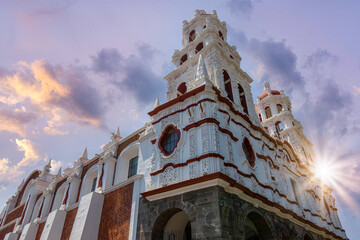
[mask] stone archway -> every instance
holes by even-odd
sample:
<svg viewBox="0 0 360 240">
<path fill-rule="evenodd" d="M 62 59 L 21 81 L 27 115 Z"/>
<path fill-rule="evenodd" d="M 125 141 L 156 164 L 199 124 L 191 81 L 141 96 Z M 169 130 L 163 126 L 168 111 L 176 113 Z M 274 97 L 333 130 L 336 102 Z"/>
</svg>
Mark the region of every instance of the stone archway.
<svg viewBox="0 0 360 240">
<path fill-rule="evenodd" d="M 307 232 L 304 236 L 304 240 L 313 240 L 312 236 L 308 233 Z"/>
<path fill-rule="evenodd" d="M 245 234 L 245 240 L 268 240 L 273 239 L 273 237 L 270 228 L 263 217 L 260 214 L 256 212 L 251 212 L 246 216 L 245 221 L 245 231 L 244 236 Z"/>
<path fill-rule="evenodd" d="M 191 223 L 189 218 L 187 214 L 182 210 L 178 208 L 173 208 L 164 211 L 159 215 L 154 224 L 152 231 L 152 240 L 191 240 Z"/>
</svg>

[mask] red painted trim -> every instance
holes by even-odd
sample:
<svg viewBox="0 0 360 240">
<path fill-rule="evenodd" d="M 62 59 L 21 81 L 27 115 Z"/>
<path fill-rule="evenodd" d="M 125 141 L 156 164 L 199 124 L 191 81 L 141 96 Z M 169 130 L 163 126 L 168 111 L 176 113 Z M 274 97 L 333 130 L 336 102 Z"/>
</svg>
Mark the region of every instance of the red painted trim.
<svg viewBox="0 0 360 240">
<path fill-rule="evenodd" d="M 102 163 L 101 171 L 100 178 L 98 184 L 98 188 L 102 187 L 102 183 L 103 181 L 102 178 L 103 180 L 104 170 L 104 163 Z"/>
<path fill-rule="evenodd" d="M 26 181 L 20 192 L 16 203 L 15 206 L 16 208 L 20 203 L 22 198 L 25 190 L 28 184 L 32 179 L 36 179 L 40 174 L 40 172 L 41 171 L 37 170 L 31 174 Z"/>
<path fill-rule="evenodd" d="M 70 182 L 69 182 L 66 192 L 65 196 L 63 200 L 62 205 L 66 205 L 68 197 L 70 186 Z"/>
<path fill-rule="evenodd" d="M 219 178 L 221 173 L 219 171 L 218 173 L 214 173 L 199 177 L 199 178 L 192 179 L 177 183 L 160 188 L 156 189 L 141 193 L 142 197 L 146 198 L 147 197 L 162 193 L 177 189 L 183 187 L 189 186 L 195 184 L 207 181 L 214 179 Z"/>
<path fill-rule="evenodd" d="M 40 218 L 41 216 L 41 214 L 43 207 L 45 199 L 45 196 L 42 200 L 41 206 L 38 212 L 37 218 Z"/>
<path fill-rule="evenodd" d="M 25 215 L 28 205 L 28 203 L 30 199 L 31 195 L 29 195 L 24 208 L 22 213 L 21 216 L 19 223 L 19 225 L 21 225 Z"/>
<path fill-rule="evenodd" d="M 172 154 L 175 150 L 176 149 L 178 144 L 180 140 L 181 134 L 179 129 L 175 126 L 171 124 L 166 127 L 158 141 L 158 146 L 161 152 L 164 156 L 168 156 Z M 163 139 L 168 133 L 170 129 L 174 129 L 178 134 L 178 139 L 172 152 L 168 153 L 167 154 L 163 148 L 162 143 Z"/>
<path fill-rule="evenodd" d="M 224 157 L 221 155 L 217 153 L 207 153 L 209 154 L 205 154 L 198 157 L 192 158 L 188 160 L 184 163 L 180 163 L 176 164 L 172 163 L 168 163 L 161 168 L 160 170 L 150 173 L 151 176 L 155 176 L 165 171 L 166 168 L 171 166 L 174 168 L 182 167 L 186 166 L 191 163 L 193 162 L 200 161 L 205 158 L 214 157 L 220 158 L 220 159 L 224 160 Z"/>
<path fill-rule="evenodd" d="M 50 212 L 53 206 L 54 200 L 56 196 L 58 190 L 62 184 L 66 181 L 66 177 L 65 177 L 56 184 L 52 199 L 52 201 L 50 207 Z"/>
<path fill-rule="evenodd" d="M 154 116 L 155 115 L 161 111 L 167 108 L 180 102 L 182 102 L 187 99 L 198 94 L 199 93 L 205 90 L 205 85 L 203 85 L 186 93 L 180 96 L 165 103 L 157 107 L 153 110 L 148 113 L 150 116 Z"/>
<path fill-rule="evenodd" d="M 155 144 L 156 143 L 156 139 L 154 139 L 150 141 L 152 142 L 150 143 Z"/>
<path fill-rule="evenodd" d="M 4 224 L 5 225 L 17 218 L 21 217 L 22 212 L 24 208 L 24 205 L 26 204 L 22 204 L 8 212 L 7 214 L 6 212 L 6 216 Z M 19 213 L 21 214 L 18 214 Z M 4 216 L 5 218 L 5 215 Z"/>
<path fill-rule="evenodd" d="M 238 139 L 228 130 L 221 127 L 219 121 L 213 118 L 206 118 L 199 121 L 188 125 L 183 128 L 184 131 L 187 131 L 191 129 L 192 128 L 198 127 L 202 125 L 202 124 L 209 123 L 213 123 L 217 125 L 220 132 L 227 134 L 233 139 L 231 140 L 238 141 Z"/>
<path fill-rule="evenodd" d="M 283 147 L 285 146 L 283 145 L 287 145 L 292 153 L 292 155 L 296 160 L 296 162 L 300 163 L 300 162 L 291 145 L 287 142 L 286 141 L 282 142 L 277 140 L 273 138 L 269 135 L 262 129 L 255 125 L 250 121 L 249 123 L 254 130 L 260 131 L 263 135 L 265 137 L 269 140 L 274 143 L 276 147 L 279 145 Z M 243 123 L 238 122 L 232 118 L 231 119 L 231 120 L 233 123 L 243 127 L 243 128 L 247 130 L 250 136 L 257 140 L 262 141 L 264 141 L 262 139 L 255 136 L 251 133 L 249 129 L 242 124 Z M 233 112 L 237 115 L 239 115 L 242 117 L 246 120 L 247 120 L 244 116 L 248 117 L 235 110 L 237 112 Z M 230 114 L 227 111 L 220 109 L 218 111 L 228 115 L 230 118 Z M 264 142 L 264 143 L 271 151 L 275 151 L 275 149 L 271 148 L 269 145 Z M 279 149 L 277 150 L 281 151 L 283 150 Z M 289 153 L 289 155 L 291 159 L 291 155 Z M 295 160 L 290 159 L 293 161 Z"/>
<path fill-rule="evenodd" d="M 99 161 L 99 158 L 96 159 L 91 162 L 87 162 L 86 165 L 84 165 L 81 176 L 81 180 L 79 185 L 77 195 L 76 202 L 80 201 L 79 200 L 80 191 L 82 186 L 83 179 L 88 170 Z"/>
<path fill-rule="evenodd" d="M 183 112 L 190 109 L 190 108 L 198 105 L 202 103 L 203 102 L 214 102 L 215 104 L 215 100 L 208 98 L 206 98 L 201 100 L 196 103 L 188 105 L 186 108 L 178 110 L 162 117 L 156 121 L 155 120 L 152 124 L 154 125 L 164 119 L 175 114 L 180 113 L 178 112 Z"/>
<path fill-rule="evenodd" d="M 256 157 L 257 157 L 266 161 L 267 160 L 269 160 L 272 164 L 275 169 L 279 170 L 279 166 L 275 164 L 271 157 L 263 155 L 256 153 Z"/>
<path fill-rule="evenodd" d="M 336 239 L 346 240 L 324 228 L 316 225 L 312 222 L 303 218 L 303 217 L 299 216 L 295 213 L 285 208 L 279 204 L 270 200 L 266 197 L 252 191 L 248 188 L 238 183 L 233 179 L 222 173 L 219 172 L 207 175 L 194 179 L 192 179 L 160 188 L 141 193 L 144 198 L 158 194 L 163 193 L 180 188 L 211 180 L 216 179 L 221 179 L 231 184 L 229 185 L 239 189 L 248 195 L 259 200 L 268 205 L 274 207 L 278 209 L 282 212 L 290 215 L 296 219 L 306 224 L 307 224 L 316 229 L 324 232 L 329 235 L 330 235 Z M 313 214 L 308 208 L 303 210 L 309 212 L 314 216 L 320 217 L 323 221 L 332 226 L 336 229 L 342 232 L 346 232 L 342 229 L 337 227 L 332 223 L 330 223 L 317 214 Z M 230 163 L 224 163 L 224 164 L 235 167 L 237 167 Z M 295 204 L 299 204 L 296 202 L 288 200 L 289 202 Z M 286 195 L 281 195 L 286 198 Z"/>
</svg>

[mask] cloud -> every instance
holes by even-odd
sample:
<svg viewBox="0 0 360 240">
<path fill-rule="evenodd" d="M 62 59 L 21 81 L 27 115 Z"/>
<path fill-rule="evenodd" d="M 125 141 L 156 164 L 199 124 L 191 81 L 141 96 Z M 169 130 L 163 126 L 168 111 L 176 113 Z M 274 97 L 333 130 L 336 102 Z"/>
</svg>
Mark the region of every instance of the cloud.
<svg viewBox="0 0 360 240">
<path fill-rule="evenodd" d="M 0 159 L 0 184 L 1 188 L 5 188 L 6 190 L 6 186 L 11 182 L 18 180 L 19 177 L 24 174 L 24 171 L 19 169 L 17 166 L 10 166 L 9 163 L 9 159 L 7 158 L 4 158 Z"/>
<path fill-rule="evenodd" d="M 360 94 L 360 87 L 354 86 L 353 85 L 353 89 L 354 91 L 356 96 L 359 96 Z"/>
<path fill-rule="evenodd" d="M 102 49 L 98 52 L 96 56 L 91 56 L 92 62 L 92 68 L 95 72 L 100 73 L 106 74 L 110 76 L 114 76 L 119 72 L 121 68 L 120 67 L 122 64 L 123 58 L 117 49 L 113 48 L 109 48 L 107 49 Z"/>
<path fill-rule="evenodd" d="M 260 79 L 270 81 L 274 88 L 284 89 L 289 94 L 291 94 L 293 90 L 298 90 L 302 91 L 305 86 L 304 78 L 300 71 L 297 68 L 297 57 L 291 49 L 286 45 L 285 41 L 276 41 L 272 39 L 265 40 L 261 40 L 254 38 L 248 39 L 244 33 L 240 31 L 233 30 L 229 32 L 235 32 L 233 37 L 238 44 L 239 48 L 247 53 L 259 63 L 258 66 L 257 72 L 261 74 Z"/>
<path fill-rule="evenodd" d="M 51 162 L 51 167 L 50 171 L 52 174 L 56 174 L 61 166 L 62 166 L 62 162 L 61 161 L 57 161 L 52 159 Z"/>
<path fill-rule="evenodd" d="M 317 49 L 314 53 L 307 57 L 303 66 L 305 68 L 313 68 L 319 66 L 320 64 L 329 63 L 334 64 L 338 62 L 338 57 L 332 54 L 332 53 L 325 49 Z"/>
<path fill-rule="evenodd" d="M 51 2 L 44 0 L 37 0 L 33 1 L 18 1 L 17 4 L 20 5 L 22 10 L 18 13 L 26 20 L 28 20 L 35 17 L 44 16 L 50 16 L 58 14 L 64 11 L 69 7 L 72 6 L 70 5 L 76 1 L 74 0 L 64 0 L 57 2 Z"/>
<path fill-rule="evenodd" d="M 15 139 L 10 141 L 16 144 L 19 152 L 24 152 L 24 157 L 16 164 L 11 164 L 8 158 L 4 158 L 0 159 L 0 187 L 6 189 L 7 185 L 11 183 L 11 182 L 15 182 L 25 173 L 24 168 L 31 166 L 33 166 L 38 163 L 42 159 L 36 145 L 31 141 L 27 139 Z M 59 163 L 55 163 L 56 166 Z"/>
<path fill-rule="evenodd" d="M 253 1 L 251 0 L 231 0 L 228 2 L 228 6 L 233 14 L 236 15 L 241 18 L 249 18 L 253 10 Z"/>
<path fill-rule="evenodd" d="M 91 84 L 87 76 L 84 68 L 77 66 L 71 66 L 53 65 L 43 60 L 36 60 L 31 63 L 21 62 L 17 64 L 15 68 L 10 73 L 0 76 L 0 101 L 9 106 L 20 103 L 28 106 L 29 112 L 26 116 L 31 116 L 35 115 L 47 119 L 48 126 L 44 127 L 44 131 L 50 134 L 66 134 L 67 132 L 60 129 L 64 122 L 74 122 L 83 125 L 89 125 L 104 128 L 103 117 L 106 109 L 98 92 Z M 25 124 L 30 122 L 30 120 L 26 121 L 24 119 L 25 114 L 20 115 L 18 112 L 16 116 L 12 115 L 12 118 L 18 119 L 23 126 L 16 125 L 11 131 L 24 135 Z M 9 116 L 11 111 L 8 108 L 7 113 L 2 116 Z"/>
<path fill-rule="evenodd" d="M 19 167 L 28 166 L 32 164 L 36 164 L 40 159 L 40 155 L 37 149 L 34 144 L 30 140 L 26 139 L 18 140 L 20 139 L 15 139 L 15 143 L 17 144 L 18 150 L 24 152 L 24 158 L 15 166 Z"/>
<path fill-rule="evenodd" d="M 350 125 L 348 121 L 348 117 L 352 110 L 352 100 L 351 95 L 347 92 L 342 90 L 341 87 L 333 80 L 329 79 L 323 82 L 318 82 L 319 86 L 317 95 L 312 99 L 307 102 L 306 107 L 307 111 L 303 113 L 303 115 L 308 114 L 311 116 L 312 121 L 308 126 L 312 128 L 312 131 L 316 131 L 318 135 L 324 136 L 322 135 L 331 133 L 342 136 L 346 134 Z"/>
<path fill-rule="evenodd" d="M 37 117 L 34 113 L 30 113 L 16 109 L 11 109 L 5 108 L 0 106 L 0 131 L 7 131 L 11 132 L 16 133 L 22 136 L 25 136 L 26 129 L 25 126 L 30 123 L 36 121 Z"/>
<path fill-rule="evenodd" d="M 101 49 L 95 56 L 91 56 L 92 62 L 92 70 L 97 73 L 107 77 L 116 90 L 120 92 L 120 97 L 132 97 L 138 104 L 148 104 L 153 102 L 154 98 L 162 93 L 165 87 L 164 81 L 156 74 L 154 72 L 151 67 L 155 52 L 151 47 L 145 44 L 137 46 L 137 54 L 125 58 L 119 53 L 117 49 Z M 117 92 L 113 95 L 116 96 Z"/>
</svg>

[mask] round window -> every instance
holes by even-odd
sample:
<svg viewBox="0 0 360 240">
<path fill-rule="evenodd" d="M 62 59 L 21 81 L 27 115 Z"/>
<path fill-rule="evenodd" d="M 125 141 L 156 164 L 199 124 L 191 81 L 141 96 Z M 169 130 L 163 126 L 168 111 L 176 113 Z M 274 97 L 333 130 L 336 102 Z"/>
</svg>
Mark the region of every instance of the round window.
<svg viewBox="0 0 360 240">
<path fill-rule="evenodd" d="M 171 125 L 172 126 L 167 127 L 163 133 L 160 139 L 159 144 L 160 149 L 164 155 L 169 155 L 173 152 L 176 147 L 180 137 L 180 131 L 175 127 Z"/>
</svg>

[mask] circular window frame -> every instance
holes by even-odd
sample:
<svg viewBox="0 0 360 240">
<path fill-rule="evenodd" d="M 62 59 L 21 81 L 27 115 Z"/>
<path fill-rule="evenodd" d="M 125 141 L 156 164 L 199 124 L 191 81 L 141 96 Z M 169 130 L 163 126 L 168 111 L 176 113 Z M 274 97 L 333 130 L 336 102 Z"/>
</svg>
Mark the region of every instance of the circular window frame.
<svg viewBox="0 0 360 240">
<path fill-rule="evenodd" d="M 181 133 L 179 129 L 175 126 L 171 124 L 167 126 L 166 126 L 162 132 L 162 134 L 159 139 L 158 142 L 158 146 L 162 154 L 163 155 L 167 157 L 173 154 L 176 150 L 179 142 L 181 138 Z M 170 153 L 166 153 L 162 145 L 163 138 L 164 139 L 168 132 L 171 128 L 175 130 L 178 134 L 178 138 L 174 148 Z"/>
</svg>

